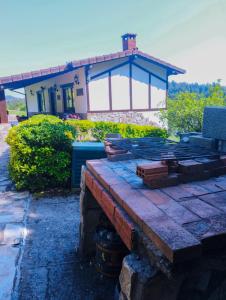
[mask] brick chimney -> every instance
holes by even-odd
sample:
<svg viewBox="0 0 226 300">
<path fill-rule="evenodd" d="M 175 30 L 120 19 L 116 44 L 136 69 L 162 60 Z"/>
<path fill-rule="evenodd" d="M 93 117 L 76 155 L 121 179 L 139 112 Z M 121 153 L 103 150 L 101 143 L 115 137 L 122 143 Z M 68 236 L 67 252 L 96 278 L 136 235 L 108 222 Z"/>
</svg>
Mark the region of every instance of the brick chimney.
<svg viewBox="0 0 226 300">
<path fill-rule="evenodd" d="M 7 112 L 6 103 L 4 89 L 1 89 L 1 86 L 0 89 L 0 123 L 8 123 L 8 116 Z"/>
<path fill-rule="evenodd" d="M 131 33 L 127 33 L 123 35 L 122 36 L 122 41 L 123 51 L 130 50 L 138 49 L 136 45 L 136 36 L 138 35 Z"/>
</svg>

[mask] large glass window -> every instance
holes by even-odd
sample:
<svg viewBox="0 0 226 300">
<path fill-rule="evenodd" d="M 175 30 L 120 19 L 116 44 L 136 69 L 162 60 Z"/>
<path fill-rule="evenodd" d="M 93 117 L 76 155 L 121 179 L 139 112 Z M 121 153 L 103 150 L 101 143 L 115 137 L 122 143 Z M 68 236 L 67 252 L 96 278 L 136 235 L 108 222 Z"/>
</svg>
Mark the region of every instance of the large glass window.
<svg viewBox="0 0 226 300">
<path fill-rule="evenodd" d="M 64 109 L 65 112 L 74 112 L 74 107 L 73 90 L 73 85 L 69 85 L 67 86 L 63 86 L 62 89 L 63 93 Z"/>
<path fill-rule="evenodd" d="M 38 109 L 39 112 L 46 112 L 45 97 L 44 90 L 40 90 L 42 91 L 38 91 L 37 93 Z"/>
</svg>

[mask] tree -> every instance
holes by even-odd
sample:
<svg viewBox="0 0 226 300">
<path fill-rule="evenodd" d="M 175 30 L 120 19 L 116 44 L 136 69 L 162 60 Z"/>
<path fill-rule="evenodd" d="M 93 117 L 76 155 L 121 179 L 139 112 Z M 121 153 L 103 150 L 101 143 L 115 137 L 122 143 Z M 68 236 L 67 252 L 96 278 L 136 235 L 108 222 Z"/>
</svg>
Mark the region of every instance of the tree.
<svg viewBox="0 0 226 300">
<path fill-rule="evenodd" d="M 174 99 L 168 99 L 168 107 L 166 111 L 161 111 L 160 117 L 164 125 L 168 126 L 168 130 L 170 134 L 174 134 L 179 131 L 180 132 L 201 131 L 202 129 L 203 113 L 205 106 L 226 106 L 226 97 L 223 89 L 219 81 L 209 87 L 209 96 L 205 97 L 203 94 L 184 92 L 177 94 Z"/>
</svg>

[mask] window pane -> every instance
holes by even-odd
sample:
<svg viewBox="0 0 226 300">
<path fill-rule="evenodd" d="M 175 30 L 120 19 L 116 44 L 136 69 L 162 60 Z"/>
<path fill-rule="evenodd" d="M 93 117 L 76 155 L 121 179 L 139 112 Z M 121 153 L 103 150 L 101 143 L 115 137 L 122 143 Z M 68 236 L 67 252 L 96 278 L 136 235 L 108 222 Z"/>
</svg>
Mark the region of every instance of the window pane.
<svg viewBox="0 0 226 300">
<path fill-rule="evenodd" d="M 46 111 L 45 104 L 45 100 L 44 91 L 41 91 L 37 92 L 38 107 L 39 111 L 40 112 L 44 112 Z"/>
<path fill-rule="evenodd" d="M 112 71 L 111 74 L 111 78 L 112 98 L 112 109 L 115 110 L 129 110 L 130 108 L 130 96 L 129 75 L 129 65 L 125 65 Z"/>
<path fill-rule="evenodd" d="M 132 66 L 132 105 L 133 109 L 148 109 L 149 105 L 149 98 L 148 100 L 149 94 L 149 74 L 146 72 L 135 66 Z"/>
<path fill-rule="evenodd" d="M 74 109 L 73 92 L 73 88 L 71 87 L 64 87 L 63 90 L 63 97 L 64 101 L 65 109 L 68 110 Z"/>
<path fill-rule="evenodd" d="M 166 106 L 166 83 L 159 79 L 153 76 L 151 76 L 151 108 L 165 108 Z"/>
<path fill-rule="evenodd" d="M 104 75 L 98 77 L 94 79 L 89 82 L 89 97 L 90 111 L 103 111 L 108 110 L 110 109 L 109 102 L 109 81 L 108 74 L 104 74 Z"/>
</svg>

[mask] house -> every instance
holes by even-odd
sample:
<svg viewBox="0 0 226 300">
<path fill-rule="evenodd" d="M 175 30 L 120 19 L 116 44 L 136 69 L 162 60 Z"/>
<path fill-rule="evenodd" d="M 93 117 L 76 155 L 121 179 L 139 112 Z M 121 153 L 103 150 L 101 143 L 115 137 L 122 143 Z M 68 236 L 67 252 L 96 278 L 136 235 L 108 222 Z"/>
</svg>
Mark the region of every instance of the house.
<svg viewBox="0 0 226 300">
<path fill-rule="evenodd" d="M 70 114 L 79 114 L 82 118 L 86 118 L 94 120 L 109 120 L 118 122 L 147 123 L 153 122 L 158 123 L 158 117 L 156 113 L 161 109 L 167 109 L 166 101 L 168 82 L 168 76 L 173 75 L 182 74 L 186 71 L 138 50 L 136 43 L 136 34 L 127 33 L 122 36 L 122 51 L 106 55 L 93 57 L 85 59 L 73 61 L 64 65 L 0 78 L 0 84 L 1 90 L 0 97 L 0 103 L 4 103 L 4 89 L 14 90 L 24 88 L 28 116 L 39 113 L 46 113 L 55 115 Z M 0 118 L 4 120 L 4 115 Z"/>
</svg>

